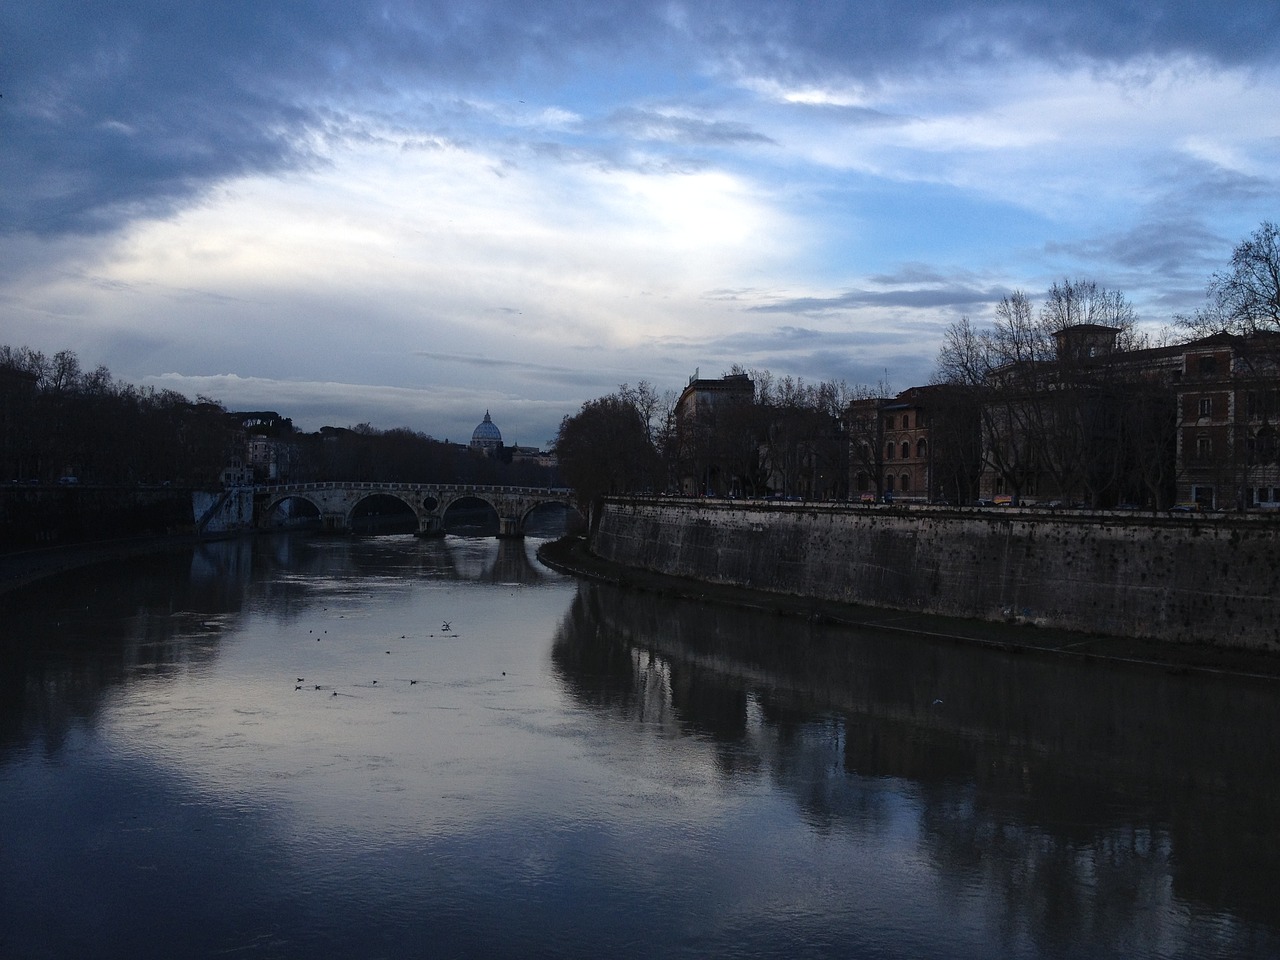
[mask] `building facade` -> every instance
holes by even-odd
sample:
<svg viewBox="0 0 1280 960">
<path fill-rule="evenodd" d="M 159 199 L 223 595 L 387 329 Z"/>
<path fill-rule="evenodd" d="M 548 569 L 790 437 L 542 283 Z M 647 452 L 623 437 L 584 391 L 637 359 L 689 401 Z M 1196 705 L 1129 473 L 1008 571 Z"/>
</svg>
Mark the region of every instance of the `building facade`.
<svg viewBox="0 0 1280 960">
<path fill-rule="evenodd" d="M 756 387 L 748 374 L 730 374 L 718 379 L 704 379 L 693 374 L 677 401 L 675 409 L 675 483 L 680 493 L 686 496 L 713 496 L 742 495 L 750 472 L 748 460 L 758 458 L 759 441 L 756 435 L 756 425 L 749 420 Z"/>
<path fill-rule="evenodd" d="M 934 499 L 932 444 L 928 387 L 913 387 L 890 398 L 871 397 L 854 401 L 849 407 L 846 417 L 850 436 L 850 494 L 853 499 L 877 498 L 926 501 Z"/>
<path fill-rule="evenodd" d="M 1223 334 L 1188 343 L 1182 353 L 1182 367 L 1177 386 L 1177 494 L 1179 502 L 1202 509 L 1280 509 L 1280 467 L 1277 463 L 1277 429 L 1280 416 L 1280 337 L 1272 335 L 1247 338 Z"/>
</svg>

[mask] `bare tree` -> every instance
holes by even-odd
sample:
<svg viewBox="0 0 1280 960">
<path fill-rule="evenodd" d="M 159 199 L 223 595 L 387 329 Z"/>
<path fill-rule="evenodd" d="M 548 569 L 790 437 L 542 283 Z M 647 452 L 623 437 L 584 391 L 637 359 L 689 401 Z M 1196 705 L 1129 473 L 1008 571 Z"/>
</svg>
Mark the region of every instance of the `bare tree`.
<svg viewBox="0 0 1280 960">
<path fill-rule="evenodd" d="M 1065 279 L 1053 284 L 1038 312 L 1025 292 L 1017 291 L 997 303 L 993 327 L 978 331 L 966 317 L 947 329 L 938 358 L 936 380 L 970 392 L 980 416 L 983 460 L 1006 492 L 1016 497 L 1052 488 L 1057 495 L 1094 501 L 1114 495 L 1122 469 L 1121 418 L 1117 416 L 1121 386 L 1112 354 L 1144 346 L 1144 338 L 1137 330 L 1135 312 L 1122 293 L 1101 287 L 1093 281 Z"/>
<path fill-rule="evenodd" d="M 1206 336 L 1218 333 L 1230 333 L 1246 337 L 1261 333 L 1280 333 L 1280 225 L 1265 220 L 1250 236 L 1233 249 L 1231 271 L 1215 273 L 1208 284 L 1206 305 L 1193 315 L 1176 317 L 1177 322 L 1197 336 Z"/>
</svg>

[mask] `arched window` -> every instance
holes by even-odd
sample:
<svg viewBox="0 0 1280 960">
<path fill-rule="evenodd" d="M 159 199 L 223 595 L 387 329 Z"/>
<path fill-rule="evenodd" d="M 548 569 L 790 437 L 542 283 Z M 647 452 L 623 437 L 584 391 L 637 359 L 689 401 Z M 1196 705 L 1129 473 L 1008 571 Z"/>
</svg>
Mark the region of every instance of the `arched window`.
<svg viewBox="0 0 1280 960">
<path fill-rule="evenodd" d="M 856 487 L 859 492 L 867 492 L 869 485 L 869 476 L 864 472 L 858 472 L 856 480 Z"/>
<path fill-rule="evenodd" d="M 909 429 L 909 415 L 905 414 L 902 417 L 902 429 Z"/>
<path fill-rule="evenodd" d="M 901 445 L 901 455 L 902 459 L 910 459 L 910 450 L 911 450 L 909 441 L 904 440 Z"/>
<path fill-rule="evenodd" d="M 885 479 L 885 492 L 892 492 L 894 488 L 894 476 L 891 474 L 886 474 Z"/>
<path fill-rule="evenodd" d="M 917 458 L 924 459 L 927 455 L 927 441 L 924 439 L 919 439 L 917 446 Z"/>
<path fill-rule="evenodd" d="M 911 489 L 910 475 L 905 473 L 901 475 L 900 482 L 900 489 L 903 493 Z"/>
<path fill-rule="evenodd" d="M 886 459 L 893 459 L 895 446 L 893 442 L 891 441 L 886 444 Z"/>
</svg>

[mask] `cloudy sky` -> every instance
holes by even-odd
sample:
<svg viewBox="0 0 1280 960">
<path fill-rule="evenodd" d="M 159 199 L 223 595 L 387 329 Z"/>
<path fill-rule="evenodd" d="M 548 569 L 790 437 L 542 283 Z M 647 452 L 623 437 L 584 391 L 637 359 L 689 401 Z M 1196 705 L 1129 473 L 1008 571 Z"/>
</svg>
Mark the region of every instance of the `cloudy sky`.
<svg viewBox="0 0 1280 960">
<path fill-rule="evenodd" d="M 927 382 L 943 327 L 964 314 L 981 323 L 1013 288 L 1039 297 L 1054 279 L 1081 276 L 1124 291 L 1153 327 L 1201 303 L 1206 280 L 1261 221 L 1280 219 L 1280 4 L 1273 0 L 1075 0 L 848 0 L 519 0 L 27 0 L 0 5 L 0 342 L 51 352 L 64 349 L 128 382 L 211 396 L 234 409 L 275 409 L 305 429 L 365 422 L 465 440 L 487 408 L 509 443 L 547 444 L 564 414 L 628 381 L 677 391 L 695 371 L 716 377 L 735 363 L 815 380 Z"/>
</svg>

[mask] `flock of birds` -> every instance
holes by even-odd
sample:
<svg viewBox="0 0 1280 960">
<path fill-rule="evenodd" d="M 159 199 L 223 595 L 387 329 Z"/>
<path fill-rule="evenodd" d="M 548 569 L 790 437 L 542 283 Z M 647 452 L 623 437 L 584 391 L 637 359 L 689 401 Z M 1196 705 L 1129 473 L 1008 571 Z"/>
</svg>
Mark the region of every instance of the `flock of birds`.
<svg viewBox="0 0 1280 960">
<path fill-rule="evenodd" d="M 443 620 L 441 627 L 441 636 L 456 639 L 459 635 L 454 632 L 450 620 Z M 336 697 L 342 695 L 350 696 L 352 694 L 343 694 L 337 689 L 324 684 L 311 684 L 313 691 L 331 690 L 331 696 Z M 300 691 L 307 689 L 305 677 L 298 676 L 295 680 L 294 691 Z M 416 678 L 396 678 L 394 682 L 401 683 L 406 683 L 411 686 L 419 684 L 420 680 Z M 315 637 L 316 641 L 320 642 L 328 631 L 324 629 L 321 634 Z M 378 686 L 379 680 L 374 678 L 370 683 L 363 686 Z M 436 638 L 436 633 L 428 634 L 428 638 Z M 402 635 L 400 639 L 408 639 L 406 635 Z M 390 655 L 392 651 L 387 649 L 386 654 Z M 507 676 L 504 670 L 501 675 Z M 307 633 L 313 633 L 312 629 Z"/>
</svg>

